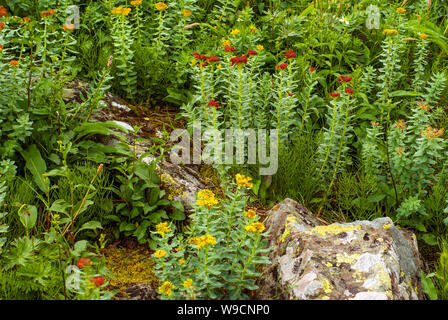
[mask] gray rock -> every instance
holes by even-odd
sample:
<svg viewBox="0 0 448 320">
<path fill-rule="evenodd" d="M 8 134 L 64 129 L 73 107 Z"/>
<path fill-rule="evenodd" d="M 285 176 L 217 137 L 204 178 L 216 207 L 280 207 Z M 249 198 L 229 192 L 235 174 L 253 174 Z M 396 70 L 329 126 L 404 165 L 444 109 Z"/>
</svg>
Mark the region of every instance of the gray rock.
<svg viewBox="0 0 448 320">
<path fill-rule="evenodd" d="M 270 253 L 271 264 L 264 269 L 263 274 L 258 280 L 259 288 L 255 294 L 258 299 L 340 300 L 414 300 L 423 298 L 420 279 L 420 260 L 415 235 L 408 231 L 396 227 L 390 218 L 381 218 L 371 221 L 357 221 L 350 223 L 336 223 L 329 225 L 324 225 L 305 208 L 290 199 L 286 199 L 269 212 L 266 225 L 269 229 L 269 246 L 273 249 Z"/>
</svg>

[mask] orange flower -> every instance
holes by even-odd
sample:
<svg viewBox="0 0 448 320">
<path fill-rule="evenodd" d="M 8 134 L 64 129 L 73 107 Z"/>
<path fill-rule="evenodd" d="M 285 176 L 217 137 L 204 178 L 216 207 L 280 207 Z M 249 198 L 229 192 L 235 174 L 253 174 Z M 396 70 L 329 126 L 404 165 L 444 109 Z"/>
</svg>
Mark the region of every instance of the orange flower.
<svg viewBox="0 0 448 320">
<path fill-rule="evenodd" d="M 92 263 L 91 259 L 87 258 L 82 258 L 78 260 L 77 265 L 81 269 L 91 265 Z"/>
<path fill-rule="evenodd" d="M 64 30 L 67 31 L 73 31 L 75 28 L 74 24 L 65 24 L 63 27 Z"/>
<path fill-rule="evenodd" d="M 41 12 L 41 17 L 43 17 L 54 16 L 55 12 L 58 9 L 49 9 L 51 10 Z"/>
<path fill-rule="evenodd" d="M 4 29 L 5 28 L 5 24 L 2 22 L 0 22 L 0 31 Z"/>
<path fill-rule="evenodd" d="M 90 282 L 94 283 L 95 287 L 97 287 L 101 286 L 104 282 L 105 281 L 104 277 L 99 276 L 95 276 L 97 277 L 89 278 Z"/>
<path fill-rule="evenodd" d="M 9 16 L 7 14 L 7 9 L 5 7 L 1 6 L 0 7 L 0 17 L 5 17 Z"/>
<path fill-rule="evenodd" d="M 30 23 L 31 21 L 32 20 L 28 17 L 24 17 L 23 20 L 25 23 Z"/>
<path fill-rule="evenodd" d="M 11 64 L 14 68 L 15 67 L 20 63 L 16 60 L 11 60 L 10 62 L 10 66 Z"/>
<path fill-rule="evenodd" d="M 0 44 L 0 51 L 3 51 L 4 48 L 3 45 Z"/>
</svg>

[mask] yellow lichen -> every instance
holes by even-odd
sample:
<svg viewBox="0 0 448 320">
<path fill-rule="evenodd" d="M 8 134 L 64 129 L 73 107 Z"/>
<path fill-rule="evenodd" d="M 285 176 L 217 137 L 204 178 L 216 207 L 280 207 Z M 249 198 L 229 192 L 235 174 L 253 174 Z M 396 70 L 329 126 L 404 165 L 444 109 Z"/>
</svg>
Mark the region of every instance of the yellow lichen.
<svg viewBox="0 0 448 320">
<path fill-rule="evenodd" d="M 383 228 L 384 229 L 388 229 L 392 226 L 390 224 L 386 224 L 382 226 Z"/>
<path fill-rule="evenodd" d="M 328 267 L 333 267 L 332 263 L 328 262 L 324 264 Z"/>
<path fill-rule="evenodd" d="M 324 292 L 328 294 L 331 293 L 334 288 L 331 284 L 329 280 L 325 278 L 321 278 L 321 284 L 324 291 Z"/>
<path fill-rule="evenodd" d="M 344 252 L 345 253 L 338 253 L 336 256 L 337 262 L 338 264 L 345 263 L 351 264 L 355 263 L 360 256 L 360 254 L 348 254 Z"/>
<path fill-rule="evenodd" d="M 355 227 L 351 225 L 349 226 L 344 226 L 333 224 L 332 225 L 324 226 L 317 226 L 308 231 L 312 233 L 317 233 L 321 235 L 334 234 L 338 234 L 344 232 L 349 232 L 355 230 Z"/>
<path fill-rule="evenodd" d="M 170 174 L 166 173 L 162 173 L 160 176 L 161 181 L 164 185 L 167 190 L 167 196 L 168 200 L 173 200 L 175 196 L 176 197 L 184 197 L 188 196 L 188 193 L 184 191 L 183 187 L 178 184 L 172 177 Z"/>
</svg>

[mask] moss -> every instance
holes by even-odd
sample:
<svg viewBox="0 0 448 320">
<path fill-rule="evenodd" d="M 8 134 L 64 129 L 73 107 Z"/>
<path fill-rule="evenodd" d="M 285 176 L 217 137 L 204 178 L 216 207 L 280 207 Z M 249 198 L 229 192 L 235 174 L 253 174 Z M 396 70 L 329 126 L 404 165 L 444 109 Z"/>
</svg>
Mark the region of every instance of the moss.
<svg viewBox="0 0 448 320">
<path fill-rule="evenodd" d="M 136 249 L 120 248 L 116 248 L 104 249 L 102 250 L 105 256 L 107 268 L 111 270 L 114 276 L 112 279 L 108 279 L 111 289 L 118 289 L 122 290 L 135 283 L 142 283 L 142 282 L 154 284 L 154 286 L 157 286 L 158 279 L 152 271 L 155 264 L 153 260 L 151 259 L 149 250 L 145 247 L 137 247 Z"/>
</svg>

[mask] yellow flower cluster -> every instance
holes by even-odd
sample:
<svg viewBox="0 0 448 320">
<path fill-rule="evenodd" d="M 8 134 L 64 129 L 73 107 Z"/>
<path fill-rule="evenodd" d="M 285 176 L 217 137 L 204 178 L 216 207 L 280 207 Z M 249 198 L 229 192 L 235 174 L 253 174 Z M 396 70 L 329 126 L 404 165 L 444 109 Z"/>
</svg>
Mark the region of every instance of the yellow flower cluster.
<svg viewBox="0 0 448 320">
<path fill-rule="evenodd" d="M 137 6 L 142 4 L 142 0 L 133 0 L 129 3 L 132 4 L 130 5 Z"/>
<path fill-rule="evenodd" d="M 183 259 L 179 259 L 178 262 L 181 264 L 185 264 L 186 262 L 187 261 Z"/>
<path fill-rule="evenodd" d="M 257 33 L 258 30 L 257 29 L 255 26 L 251 25 L 249 28 L 249 33 L 253 33 L 251 34 Z"/>
<path fill-rule="evenodd" d="M 172 294 L 172 289 L 176 288 L 175 287 L 171 282 L 167 281 L 165 281 L 158 289 L 159 293 L 164 295 L 171 296 Z"/>
<path fill-rule="evenodd" d="M 249 219 L 254 219 L 256 216 L 257 215 L 255 211 L 251 209 L 250 209 L 244 213 L 246 217 L 251 218 Z"/>
<path fill-rule="evenodd" d="M 117 7 L 111 10 L 112 14 L 117 15 L 126 16 L 130 13 L 131 9 L 132 8 L 119 7 Z"/>
<path fill-rule="evenodd" d="M 157 250 L 154 254 L 154 256 L 158 258 L 162 258 L 167 254 L 166 251 L 162 250 Z"/>
<path fill-rule="evenodd" d="M 156 9 L 160 11 L 166 10 L 168 7 L 168 5 L 163 2 L 157 2 L 155 5 Z"/>
<path fill-rule="evenodd" d="M 183 9 L 181 12 L 183 16 L 187 17 L 191 16 L 191 11 L 187 9 Z"/>
<path fill-rule="evenodd" d="M 224 48 L 228 46 L 231 46 L 231 41 L 229 40 L 223 39 L 222 42 L 222 47 Z"/>
<path fill-rule="evenodd" d="M 245 176 L 240 174 L 236 174 L 235 178 L 238 186 L 242 187 L 246 187 L 251 188 L 253 187 L 253 183 L 251 183 L 252 178 L 248 177 Z"/>
<path fill-rule="evenodd" d="M 257 45 L 257 50 L 261 51 L 265 49 L 264 48 L 262 45 Z"/>
<path fill-rule="evenodd" d="M 196 245 L 197 245 L 197 249 L 200 249 L 208 245 L 215 245 L 216 243 L 216 238 L 212 236 L 209 234 L 199 237 L 195 237 L 189 240 L 188 244 L 189 243 Z"/>
<path fill-rule="evenodd" d="M 231 31 L 231 35 L 238 35 L 240 33 L 239 29 L 234 29 Z"/>
<path fill-rule="evenodd" d="M 216 198 L 214 194 L 211 190 L 205 189 L 200 191 L 199 190 L 198 195 L 197 204 L 200 206 L 204 206 L 209 208 L 217 204 L 218 204 L 218 200 Z"/>
<path fill-rule="evenodd" d="M 193 280 L 190 278 L 184 281 L 184 286 L 185 288 L 190 287 L 192 286 Z"/>
<path fill-rule="evenodd" d="M 407 128 L 407 124 L 406 124 L 405 120 L 401 119 L 399 119 L 394 125 L 395 128 L 399 128 L 402 131 Z"/>
<path fill-rule="evenodd" d="M 401 7 L 399 7 L 398 9 L 397 7 L 397 12 L 400 14 L 402 14 L 406 12 L 406 9 Z"/>
<path fill-rule="evenodd" d="M 428 38 L 428 35 L 424 33 L 420 33 L 419 36 L 420 38 L 424 40 Z"/>
<path fill-rule="evenodd" d="M 426 138 L 430 139 L 431 138 L 439 138 L 443 136 L 444 132 L 444 128 L 438 129 L 433 128 L 430 126 L 429 125 L 426 129 L 421 131 L 422 134 L 426 136 Z"/>
<path fill-rule="evenodd" d="M 171 232 L 172 229 L 168 227 L 168 223 L 167 222 L 163 222 L 156 225 L 156 229 L 157 233 L 164 237 L 165 233 L 167 233 Z"/>
<path fill-rule="evenodd" d="M 265 227 L 263 223 L 259 222 L 254 222 L 251 224 L 246 226 L 245 229 L 246 231 L 256 233 L 260 233 L 264 231 L 265 229 Z"/>
<path fill-rule="evenodd" d="M 397 35 L 398 33 L 399 32 L 395 29 L 384 29 L 383 33 L 388 36 Z"/>
</svg>

